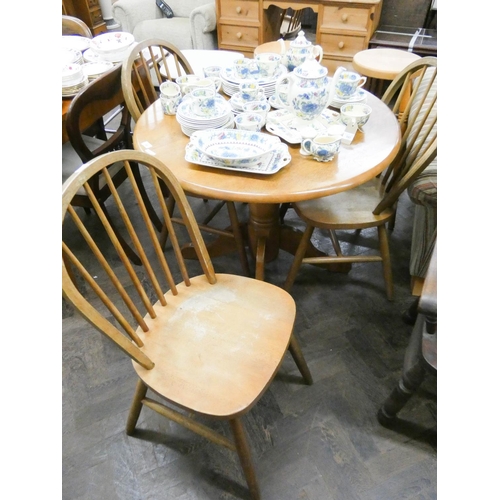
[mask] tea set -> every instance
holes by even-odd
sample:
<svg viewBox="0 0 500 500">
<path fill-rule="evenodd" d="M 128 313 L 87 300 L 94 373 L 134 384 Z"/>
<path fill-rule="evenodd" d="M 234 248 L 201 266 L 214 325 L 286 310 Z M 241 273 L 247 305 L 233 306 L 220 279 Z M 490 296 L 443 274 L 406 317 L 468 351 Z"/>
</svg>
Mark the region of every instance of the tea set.
<svg viewBox="0 0 500 500">
<path fill-rule="evenodd" d="M 259 53 L 253 59 L 241 57 L 235 59 L 231 67 L 204 67 L 204 77 L 186 75 L 177 79 L 176 83 L 160 88 L 164 113 L 181 115 L 184 121 L 183 131 L 191 136 L 203 128 L 200 123 L 205 123 L 207 128 L 235 128 L 243 132 L 261 134 L 263 129 L 291 144 L 300 144 L 300 153 L 319 162 L 332 161 L 339 152 L 341 144 L 349 144 L 357 130 L 362 131 L 371 114 L 371 108 L 365 103 L 367 92 L 362 89 L 367 78 L 340 66 L 332 77 L 328 77 L 328 68 L 322 65 L 323 49 L 307 40 L 302 31 L 286 50 L 285 42 L 281 39 L 282 53 Z M 218 93 L 220 89 L 230 97 L 227 103 L 235 119 L 229 121 L 218 103 Z M 190 141 L 189 150 L 191 160 L 196 155 Z M 336 107 L 338 111 L 331 110 L 329 106 Z M 242 166 L 233 164 L 234 169 Z M 186 121 L 190 122 L 186 128 Z"/>
</svg>

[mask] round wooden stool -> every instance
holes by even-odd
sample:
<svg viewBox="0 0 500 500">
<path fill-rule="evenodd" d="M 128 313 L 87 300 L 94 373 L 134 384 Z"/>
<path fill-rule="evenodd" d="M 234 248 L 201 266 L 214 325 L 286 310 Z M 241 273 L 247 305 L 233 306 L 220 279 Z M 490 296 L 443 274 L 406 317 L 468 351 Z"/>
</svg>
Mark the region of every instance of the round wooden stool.
<svg viewBox="0 0 500 500">
<path fill-rule="evenodd" d="M 281 46 L 280 42 L 276 41 L 272 41 L 270 42 L 264 43 L 258 46 L 254 50 L 254 55 L 262 53 L 274 53 L 281 54 Z M 290 40 L 285 40 L 285 50 L 288 50 L 290 47 Z"/>
<path fill-rule="evenodd" d="M 381 48 L 374 48 L 361 51 L 355 54 L 352 61 L 352 65 L 355 71 L 368 78 L 367 89 L 379 97 L 381 97 L 384 87 L 388 81 L 392 81 L 405 67 L 416 60 L 420 59 L 419 55 L 401 49 Z"/>
</svg>

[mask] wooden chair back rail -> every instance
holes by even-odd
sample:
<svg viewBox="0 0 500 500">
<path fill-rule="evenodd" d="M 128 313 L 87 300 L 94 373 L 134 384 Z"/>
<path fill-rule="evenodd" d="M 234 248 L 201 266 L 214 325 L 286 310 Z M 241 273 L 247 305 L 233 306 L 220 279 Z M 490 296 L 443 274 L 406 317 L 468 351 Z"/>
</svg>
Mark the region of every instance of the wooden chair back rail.
<svg viewBox="0 0 500 500">
<path fill-rule="evenodd" d="M 62 15 L 62 35 L 79 35 L 83 36 L 87 38 L 94 38 L 90 29 L 83 21 L 78 18 L 71 16 L 66 15 Z"/>
<path fill-rule="evenodd" d="M 163 306 L 167 305 L 162 289 L 144 249 L 139 239 L 122 200 L 107 169 L 102 171 L 110 187 L 111 191 L 134 247 L 139 256 L 156 294 L 156 298 Z M 121 244 L 95 196 L 86 182 L 84 186 L 92 202 L 94 208 L 114 246 L 138 294 L 148 313 L 152 318 L 156 317 L 153 305 L 144 289 Z M 125 160 L 124 164 L 127 175 L 149 236 L 150 241 L 169 287 L 174 296 L 177 292 L 176 285 L 155 231 L 129 162 Z M 149 330 L 140 313 L 107 262 L 99 249 L 74 210 L 69 206 L 68 211 L 89 246 L 108 276 L 133 317 L 143 331 Z M 177 258 L 184 283 L 189 286 L 189 278 L 178 239 L 165 203 L 156 175 L 152 172 L 152 178 L 167 226 L 171 232 L 171 241 Z M 131 338 L 141 347 L 142 344 L 135 334 L 134 330 L 115 308 L 110 307 L 106 296 L 88 273 L 84 273 L 84 268 L 73 255 L 68 254 L 69 259 L 78 269 L 92 288 Z"/>
<path fill-rule="evenodd" d="M 76 301 L 80 305 L 85 301 L 84 316 L 94 324 L 102 324 L 100 330 L 107 335 L 136 361 L 147 369 L 153 368 L 152 362 L 137 349 L 144 345 L 135 332 L 138 325 L 144 332 L 148 331 L 148 327 L 131 294 L 132 290 L 136 293 L 145 309 L 151 318 L 155 318 L 156 314 L 151 297 L 158 301 L 157 306 L 167 306 L 159 275 L 173 295 L 177 295 L 177 289 L 173 275 L 161 247 L 131 164 L 137 155 L 139 162 L 144 160 L 143 154 L 128 150 L 123 150 L 110 153 L 116 161 L 123 161 L 127 176 L 122 185 L 128 187 L 126 202 L 119 193 L 107 168 L 94 168 L 87 172 L 87 178 L 67 196 L 71 199 L 79 187 L 84 187 L 100 221 L 106 232 L 123 266 L 125 272 L 133 286 L 126 288 L 102 252 L 99 245 L 73 207 L 69 202 L 66 211 L 69 216 L 66 223 L 71 220 L 92 252 L 101 268 L 109 279 L 108 285 L 117 291 L 125 307 L 121 312 L 109 298 L 108 294 L 94 278 L 95 273 L 89 271 L 73 250 L 63 243 L 63 262 L 64 286 L 69 288 L 72 294 L 71 301 Z M 92 172 L 99 173 L 104 176 L 109 184 L 112 196 L 133 247 L 139 256 L 151 287 L 148 295 L 116 231 L 88 183 L 88 179 L 92 177 Z M 172 178 L 168 178 L 154 166 L 142 169 L 141 174 L 144 179 L 149 173 L 149 181 L 153 184 L 157 202 L 170 232 L 170 239 L 179 271 L 186 286 L 190 285 L 189 275 L 181 250 L 181 245 L 167 209 L 158 178 L 166 182 L 167 186 L 172 186 Z M 186 199 L 177 204 L 184 223 L 187 227 L 204 272 L 209 283 L 215 283 L 216 279 L 212 265 L 204 244 L 200 245 L 201 235 L 191 212 L 185 210 Z M 85 300 L 75 286 L 75 270 L 90 287 L 98 299 L 113 316 L 126 335 L 99 314 L 94 306 Z M 159 271 L 155 271 L 145 249 L 146 245 L 154 250 L 154 255 Z M 148 237 L 141 241 L 135 228 L 137 224 L 146 229 Z M 103 164 L 109 155 L 105 155 L 88 162 L 97 167 Z M 174 177 L 176 192 L 172 194 L 178 200 L 185 196 Z M 133 221 L 128 211 L 138 208 L 141 216 L 140 220 Z M 135 324 L 131 324 L 123 312 L 127 310 Z M 77 176 L 77 171 L 72 177 Z"/>
<path fill-rule="evenodd" d="M 430 104 L 422 117 L 422 108 L 437 76 L 437 59 L 432 57 L 427 57 L 410 64 L 404 71 L 403 75 L 392 82 L 382 99 L 387 105 L 391 106 L 401 125 L 402 131 L 402 146 L 397 155 L 382 177 L 382 186 L 387 191 L 391 189 L 396 181 L 405 175 L 407 171 L 418 156 L 423 153 L 422 148 L 424 144 L 432 142 L 431 134 L 438 117 L 433 119 L 432 123 L 429 127 L 428 118 L 435 108 L 437 100 L 437 91 L 433 96 Z M 426 87 L 418 94 L 426 73 L 426 69 L 434 67 L 431 77 L 427 80 Z M 414 125 L 419 120 L 418 126 Z M 391 105 L 395 96 L 395 102 Z M 416 101 L 418 95 L 419 101 Z M 412 113 L 410 118 L 410 109 Z"/>
<path fill-rule="evenodd" d="M 167 80 L 173 80 L 183 74 L 192 74 L 193 70 L 186 58 L 174 45 L 159 39 L 149 39 L 141 42 L 136 46 L 123 64 L 122 81 L 127 106 L 136 122 L 145 109 L 158 99 L 158 92 L 153 77 L 155 75 L 158 85 Z M 173 68 L 167 64 L 169 60 L 174 61 Z M 164 70 L 160 71 L 162 65 Z"/>
<path fill-rule="evenodd" d="M 401 177 L 397 179 L 374 210 L 373 213 L 377 215 L 381 214 L 385 209 L 394 205 L 403 191 L 408 188 L 411 183 L 437 156 L 437 135 L 436 135 L 424 152 L 407 170 Z"/>
</svg>

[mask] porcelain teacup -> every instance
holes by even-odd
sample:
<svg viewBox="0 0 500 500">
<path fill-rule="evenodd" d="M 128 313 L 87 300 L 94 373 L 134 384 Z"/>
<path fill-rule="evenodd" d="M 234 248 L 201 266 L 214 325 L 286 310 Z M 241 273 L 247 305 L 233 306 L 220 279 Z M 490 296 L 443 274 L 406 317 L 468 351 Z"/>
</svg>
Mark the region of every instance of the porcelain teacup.
<svg viewBox="0 0 500 500">
<path fill-rule="evenodd" d="M 245 101 L 251 101 L 256 100 L 259 95 L 260 87 L 258 83 L 254 81 L 249 81 L 247 82 L 242 82 L 239 86 L 241 98 Z"/>
<path fill-rule="evenodd" d="M 319 135 L 313 138 L 308 138 L 302 141 L 300 153 L 304 155 L 311 155 L 316 161 L 323 162 L 332 161 L 339 150 L 341 142 L 342 136 L 338 135 L 333 136 L 327 135 Z"/>
<path fill-rule="evenodd" d="M 267 100 L 260 101 L 252 101 L 248 102 L 243 105 L 243 112 L 257 113 L 263 116 L 265 122 L 267 114 L 270 110 L 271 106 Z"/>
<path fill-rule="evenodd" d="M 347 99 L 353 96 L 357 92 L 358 88 L 360 88 L 366 83 L 367 79 L 366 77 L 354 72 L 345 70 L 341 72 L 336 79 L 335 86 L 335 92 L 337 96 L 343 99 Z"/>
<path fill-rule="evenodd" d="M 256 56 L 257 63 L 261 77 L 271 77 L 275 75 L 281 62 L 281 55 L 274 53 L 262 53 L 257 55 Z"/>
<path fill-rule="evenodd" d="M 179 85 L 175 83 L 170 81 L 166 81 L 160 85 L 160 99 L 162 107 L 164 113 L 168 115 L 175 115 L 177 111 L 179 105 L 182 99 L 182 94 L 181 89 Z"/>
<path fill-rule="evenodd" d="M 348 103 L 350 104 L 345 104 L 340 108 L 341 118 L 342 122 L 347 125 L 351 122 L 355 122 L 358 128 L 362 128 L 367 122 L 369 118 L 372 111 L 371 107 L 365 104 L 361 103 Z"/>
<path fill-rule="evenodd" d="M 239 114 L 235 117 L 235 124 L 237 129 L 257 132 L 261 130 L 265 123 L 265 120 L 263 116 L 257 113 L 244 112 Z"/>
<path fill-rule="evenodd" d="M 180 87 L 183 95 L 188 94 L 194 88 L 194 84 L 201 80 L 199 76 L 192 74 L 188 74 L 190 75 L 185 75 L 177 77 L 175 81 Z"/>
<path fill-rule="evenodd" d="M 216 94 L 214 88 L 198 88 L 190 92 L 189 96 L 192 100 L 191 107 L 191 111 L 196 115 L 205 117 L 210 116 L 214 109 L 215 105 L 215 96 Z"/>
<path fill-rule="evenodd" d="M 222 70 L 221 66 L 217 66 L 213 65 L 212 66 L 208 66 L 203 68 L 203 73 L 205 77 L 220 77 L 221 70 Z"/>
</svg>

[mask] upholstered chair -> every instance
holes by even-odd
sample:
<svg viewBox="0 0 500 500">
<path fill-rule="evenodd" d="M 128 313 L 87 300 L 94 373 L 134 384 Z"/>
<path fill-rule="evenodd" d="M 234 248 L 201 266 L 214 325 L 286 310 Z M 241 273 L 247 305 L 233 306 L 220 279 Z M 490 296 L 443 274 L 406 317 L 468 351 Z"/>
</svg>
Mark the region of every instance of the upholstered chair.
<svg viewBox="0 0 500 500">
<path fill-rule="evenodd" d="M 174 44 L 180 49 L 217 49 L 215 0 L 165 0 L 174 13 L 173 17 L 167 18 L 156 4 L 155 0 L 118 0 L 113 3 L 113 18 L 121 24 L 121 30 L 132 33 L 137 41 L 153 38 L 160 38 Z"/>
</svg>

